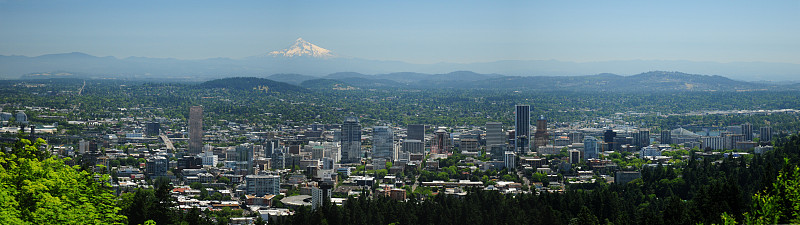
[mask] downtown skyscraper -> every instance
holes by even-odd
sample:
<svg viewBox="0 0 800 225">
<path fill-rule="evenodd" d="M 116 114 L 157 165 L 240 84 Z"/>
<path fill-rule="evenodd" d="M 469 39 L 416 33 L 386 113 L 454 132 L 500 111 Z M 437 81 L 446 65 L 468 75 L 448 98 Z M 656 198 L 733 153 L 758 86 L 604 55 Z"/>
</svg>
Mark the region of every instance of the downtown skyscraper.
<svg viewBox="0 0 800 225">
<path fill-rule="evenodd" d="M 754 139 L 753 132 L 753 128 L 752 124 L 748 122 L 741 125 L 742 134 L 744 135 L 744 140 L 747 141 L 751 141 Z"/>
<path fill-rule="evenodd" d="M 528 154 L 530 146 L 530 105 L 516 105 L 515 120 L 515 152 L 519 155 L 524 155 Z"/>
<path fill-rule="evenodd" d="M 504 145 L 506 141 L 504 133 L 502 127 L 502 123 L 498 122 L 487 122 L 486 125 L 486 143 L 487 149 L 494 145 Z"/>
<path fill-rule="evenodd" d="M 410 124 L 412 125 L 408 125 L 407 132 L 407 139 L 411 140 L 415 140 L 424 141 L 425 129 L 425 125 L 419 124 Z"/>
<path fill-rule="evenodd" d="M 546 118 L 542 115 L 541 115 L 536 124 L 536 130 L 534 134 L 534 145 L 537 149 L 540 147 L 546 146 L 548 144 L 549 140 L 549 134 L 547 130 L 547 122 Z"/>
<path fill-rule="evenodd" d="M 189 119 L 189 143 L 188 150 L 189 154 L 194 155 L 200 154 L 202 152 L 203 144 L 202 146 L 203 128 L 203 106 L 193 106 L 190 108 Z"/>
<path fill-rule="evenodd" d="M 359 162 L 362 156 L 361 143 L 361 126 L 357 118 L 353 117 L 347 117 L 342 125 L 341 132 L 341 153 L 342 151 L 341 159 L 342 163 L 354 163 Z"/>
<path fill-rule="evenodd" d="M 584 145 L 584 159 L 588 159 L 597 158 L 599 157 L 599 148 L 598 141 L 595 137 L 591 136 L 586 136 L 583 141 Z"/>
<path fill-rule="evenodd" d="M 373 148 L 372 157 L 373 159 L 380 158 L 386 159 L 387 161 L 391 162 L 395 160 L 397 156 L 394 146 L 393 133 L 391 128 L 387 126 L 374 126 L 373 129 Z"/>
</svg>

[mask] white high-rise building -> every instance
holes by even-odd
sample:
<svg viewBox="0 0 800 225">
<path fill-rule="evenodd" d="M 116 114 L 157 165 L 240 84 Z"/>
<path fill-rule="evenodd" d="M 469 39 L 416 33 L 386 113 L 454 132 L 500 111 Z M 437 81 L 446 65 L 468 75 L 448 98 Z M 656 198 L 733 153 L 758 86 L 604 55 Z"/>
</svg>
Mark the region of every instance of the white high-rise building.
<svg viewBox="0 0 800 225">
<path fill-rule="evenodd" d="M 263 196 L 267 194 L 274 195 L 280 195 L 280 176 L 276 175 L 245 175 L 246 189 L 246 193 L 250 195 Z"/>
<path fill-rule="evenodd" d="M 202 160 L 203 166 L 208 166 L 215 167 L 218 163 L 218 156 L 213 154 L 213 151 L 205 151 L 198 156 L 200 156 Z"/>
<path fill-rule="evenodd" d="M 79 151 L 80 155 L 83 155 L 87 153 L 85 152 L 88 152 L 90 142 L 85 140 L 80 140 L 79 145 Z"/>
<path fill-rule="evenodd" d="M 505 144 L 505 139 L 507 139 L 505 134 L 502 128 L 502 123 L 496 122 L 487 122 L 486 125 L 486 143 L 487 149 L 489 146 L 496 145 L 500 145 Z"/>
<path fill-rule="evenodd" d="M 515 153 L 510 151 L 506 151 L 504 154 L 504 163 L 505 167 L 511 169 L 516 168 L 516 155 Z"/>
<path fill-rule="evenodd" d="M 384 126 L 377 126 L 373 128 L 373 150 L 372 157 L 373 159 L 382 158 L 388 161 L 394 161 L 395 158 L 397 158 L 394 146 L 393 135 L 391 128 Z"/>
<path fill-rule="evenodd" d="M 720 150 L 725 149 L 726 145 L 728 142 L 725 137 L 715 136 L 704 136 L 706 137 L 701 137 L 702 149 Z"/>
<path fill-rule="evenodd" d="M 324 202 L 323 193 L 324 190 L 320 188 L 316 187 L 312 187 L 312 210 L 322 206 L 323 202 Z M 327 193 L 327 198 L 330 198 L 332 195 L 332 190 L 328 188 Z"/>
</svg>

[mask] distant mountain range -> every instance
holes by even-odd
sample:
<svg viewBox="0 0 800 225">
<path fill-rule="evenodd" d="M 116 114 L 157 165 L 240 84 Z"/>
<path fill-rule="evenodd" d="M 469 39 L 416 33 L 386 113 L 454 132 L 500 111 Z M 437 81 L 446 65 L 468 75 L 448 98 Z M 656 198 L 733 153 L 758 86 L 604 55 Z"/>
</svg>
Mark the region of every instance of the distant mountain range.
<svg viewBox="0 0 800 225">
<path fill-rule="evenodd" d="M 492 74 L 480 74 L 468 71 L 458 71 L 445 74 L 396 73 L 388 74 L 369 75 L 357 73 L 335 73 L 320 77 L 295 74 L 277 74 L 262 78 L 229 78 L 210 81 L 204 83 L 199 87 L 217 88 L 256 89 L 253 87 L 268 86 L 273 90 L 281 92 L 290 91 L 298 92 L 302 89 L 312 90 L 317 89 L 340 90 L 394 88 L 407 89 L 473 89 L 523 91 L 565 91 L 588 92 L 600 91 L 607 92 L 660 92 L 701 91 L 710 92 L 783 90 L 800 90 L 800 85 L 794 84 L 787 84 L 781 85 L 739 81 L 720 76 L 697 75 L 678 72 L 655 71 L 629 76 L 623 76 L 612 74 L 603 74 L 584 76 L 533 76 L 529 77 L 515 76 L 507 76 Z"/>
<path fill-rule="evenodd" d="M 800 64 L 751 62 L 747 63 L 729 63 L 678 61 L 644 60 L 589 62 L 580 63 L 551 60 L 511 60 L 468 64 L 453 63 L 415 64 L 397 61 L 383 61 L 344 57 L 300 38 L 289 48 L 269 52 L 265 54 L 240 59 L 216 58 L 197 60 L 184 60 L 165 58 L 127 57 L 129 58 L 99 57 L 78 52 L 46 55 L 33 57 L 0 55 L 0 79 L 63 77 L 92 78 L 111 78 L 135 80 L 165 80 L 204 81 L 227 77 L 262 77 L 274 74 L 301 74 L 315 76 L 346 76 L 350 78 L 360 78 L 349 73 L 335 75 L 330 73 L 345 71 L 353 71 L 362 74 L 381 74 L 381 78 L 402 83 L 416 80 L 429 74 L 448 74 L 452 71 L 471 71 L 482 74 L 500 74 L 508 76 L 582 76 L 601 73 L 609 73 L 631 75 L 646 71 L 681 71 L 696 74 L 715 74 L 736 80 L 772 82 L 779 81 L 783 83 L 800 80 Z M 402 77 L 406 80 L 398 78 L 388 79 L 388 77 Z M 472 78 L 460 77 L 467 80 Z"/>
</svg>

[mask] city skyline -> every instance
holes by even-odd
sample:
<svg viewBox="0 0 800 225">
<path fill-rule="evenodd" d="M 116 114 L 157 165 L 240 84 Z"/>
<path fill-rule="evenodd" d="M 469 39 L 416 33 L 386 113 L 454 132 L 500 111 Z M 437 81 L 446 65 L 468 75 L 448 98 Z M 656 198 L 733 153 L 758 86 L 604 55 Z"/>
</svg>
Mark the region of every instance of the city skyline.
<svg viewBox="0 0 800 225">
<path fill-rule="evenodd" d="M 300 37 L 348 57 L 430 64 L 443 62 L 460 63 L 490 62 L 504 60 L 554 60 L 574 62 L 588 62 L 630 60 L 680 60 L 723 63 L 742 62 L 800 63 L 799 49 L 800 30 L 794 29 L 800 22 L 800 3 L 795 1 L 753 2 L 684 2 L 652 3 L 620 1 L 606 2 L 492 2 L 413 2 L 391 3 L 357 2 L 247 2 L 234 5 L 212 2 L 139 2 L 131 3 L 80 1 L 50 2 L 4 1 L 0 3 L 0 26 L 6 33 L 0 39 L 0 55 L 17 55 L 34 56 L 57 53 L 80 52 L 98 56 L 170 58 L 182 59 L 241 58 L 263 54 L 284 48 Z"/>
<path fill-rule="evenodd" d="M 795 171 L 792 179 L 796 181 L 800 151 L 800 96 L 797 90 L 774 90 L 744 91 L 719 85 L 715 91 L 667 91 L 654 88 L 632 89 L 655 79 L 623 84 L 630 92 L 611 92 L 585 87 L 569 91 L 533 91 L 404 87 L 400 89 L 370 85 L 368 89 L 357 90 L 335 83 L 311 90 L 241 77 L 194 84 L 164 84 L 124 80 L 39 79 L 2 81 L 3 102 L 0 106 L 0 144 L 6 146 L 0 155 L 1 195 L 8 200 L 1 202 L 0 224 L 74 224 L 281 224 L 315 224 L 325 220 L 333 224 L 385 224 L 389 221 L 405 224 L 565 224 L 571 222 L 634 224 L 662 221 L 666 224 L 717 223 L 724 220 L 751 224 L 766 207 L 791 213 L 791 206 L 747 204 L 773 195 L 776 190 L 800 190 L 800 183 L 786 184 L 784 171 Z M 775 223 L 789 223 L 797 219 L 776 216 Z M 655 78 L 664 77 L 662 73 L 637 76 Z"/>
</svg>

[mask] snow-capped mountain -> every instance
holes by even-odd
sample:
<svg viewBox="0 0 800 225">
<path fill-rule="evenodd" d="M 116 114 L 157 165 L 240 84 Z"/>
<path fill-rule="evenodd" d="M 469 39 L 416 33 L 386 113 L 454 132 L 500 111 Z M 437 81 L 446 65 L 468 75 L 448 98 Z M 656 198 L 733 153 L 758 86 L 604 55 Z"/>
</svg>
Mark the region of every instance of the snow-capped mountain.
<svg viewBox="0 0 800 225">
<path fill-rule="evenodd" d="M 443 74 L 453 71 L 471 71 L 484 74 L 502 74 L 516 76 L 558 76 L 592 74 L 604 72 L 626 75 L 636 74 L 645 71 L 663 70 L 668 71 L 684 71 L 696 74 L 721 74 L 733 79 L 745 80 L 798 81 L 800 64 L 784 63 L 722 63 L 685 61 L 643 60 L 593 62 L 570 62 L 551 60 L 510 60 L 476 63 L 452 63 L 416 64 L 399 61 L 375 60 L 343 56 L 299 38 L 291 47 L 278 51 L 273 51 L 239 59 L 225 58 L 217 58 L 190 60 L 139 57 L 117 58 L 111 56 L 99 57 L 80 52 L 53 54 L 32 57 L 0 55 L 0 80 L 27 77 L 39 78 L 45 74 L 60 74 L 65 72 L 86 77 L 136 79 L 170 79 L 199 81 L 234 76 L 263 76 L 267 74 L 298 74 L 321 76 L 341 71 L 368 74 L 386 74 L 406 78 L 412 76 L 419 77 L 412 73 L 394 74 L 398 71 L 432 74 Z M 459 73 L 451 75 L 463 78 L 469 74 Z"/>
<path fill-rule="evenodd" d="M 302 39 L 303 38 L 298 38 L 294 44 L 290 48 L 278 51 L 271 51 L 268 55 L 276 57 L 288 57 L 290 58 L 295 57 L 299 57 L 303 56 L 315 58 L 324 58 L 322 59 L 332 58 L 336 57 L 330 50 L 320 47 Z"/>
</svg>

